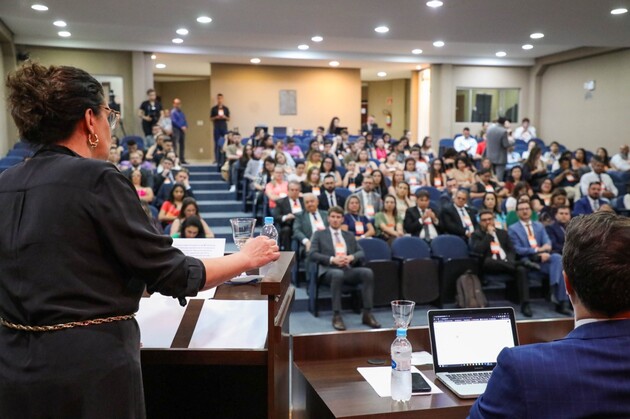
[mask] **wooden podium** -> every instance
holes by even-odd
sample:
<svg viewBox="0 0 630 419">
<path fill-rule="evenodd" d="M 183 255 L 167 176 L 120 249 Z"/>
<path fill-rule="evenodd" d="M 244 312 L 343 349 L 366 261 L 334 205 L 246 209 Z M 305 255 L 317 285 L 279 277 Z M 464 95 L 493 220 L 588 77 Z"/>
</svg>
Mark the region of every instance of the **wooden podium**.
<svg viewBox="0 0 630 419">
<path fill-rule="evenodd" d="M 189 345 L 204 303 L 203 299 L 190 299 L 170 348 L 145 348 L 141 351 L 147 418 L 206 418 L 210 417 L 231 418 L 289 418 L 289 353 L 290 349 L 289 322 L 290 307 L 294 297 L 294 289 L 290 284 L 291 267 L 294 262 L 294 252 L 282 252 L 276 269 L 259 283 L 252 285 L 222 285 L 218 287 L 214 299 L 223 300 L 267 300 L 267 340 L 264 349 L 188 349 Z"/>
</svg>

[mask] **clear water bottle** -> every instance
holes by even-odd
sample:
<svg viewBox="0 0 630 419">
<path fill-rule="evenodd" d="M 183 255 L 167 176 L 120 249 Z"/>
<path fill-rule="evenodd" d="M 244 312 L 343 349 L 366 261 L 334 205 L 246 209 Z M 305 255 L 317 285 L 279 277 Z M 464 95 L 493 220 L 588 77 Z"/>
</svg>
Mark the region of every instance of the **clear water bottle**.
<svg viewBox="0 0 630 419">
<path fill-rule="evenodd" d="M 274 221 L 273 217 L 265 217 L 264 222 L 264 226 L 263 226 L 260 234 L 274 240 L 277 244 L 278 240 L 278 232 L 274 225 Z M 265 276 L 271 272 L 275 266 L 275 262 L 271 262 L 266 265 L 262 266 L 259 270 L 260 275 Z"/>
<path fill-rule="evenodd" d="M 401 328 L 397 329 L 396 338 L 391 346 L 392 371 L 391 374 L 391 396 L 394 401 L 407 401 L 411 399 L 412 389 L 411 364 L 412 350 L 411 343 L 406 339 L 407 333 L 406 329 Z"/>
</svg>

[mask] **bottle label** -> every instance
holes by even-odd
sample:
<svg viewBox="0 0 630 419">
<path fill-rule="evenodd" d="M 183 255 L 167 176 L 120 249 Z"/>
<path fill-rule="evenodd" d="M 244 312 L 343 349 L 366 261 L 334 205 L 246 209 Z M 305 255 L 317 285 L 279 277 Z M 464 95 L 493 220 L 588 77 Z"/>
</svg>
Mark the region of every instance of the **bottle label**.
<svg viewBox="0 0 630 419">
<path fill-rule="evenodd" d="M 396 370 L 395 369 L 397 368 L 397 364 L 395 360 L 393 358 L 391 364 L 392 365 L 392 369 Z"/>
</svg>

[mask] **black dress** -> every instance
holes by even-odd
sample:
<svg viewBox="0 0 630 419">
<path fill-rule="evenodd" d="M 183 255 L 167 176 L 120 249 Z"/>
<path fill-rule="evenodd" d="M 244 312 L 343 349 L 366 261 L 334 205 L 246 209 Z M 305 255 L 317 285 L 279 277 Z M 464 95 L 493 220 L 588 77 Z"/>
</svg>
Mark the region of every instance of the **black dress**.
<svg viewBox="0 0 630 419">
<path fill-rule="evenodd" d="M 159 235 L 149 223 L 131 183 L 110 163 L 82 158 L 67 148 L 52 146 L 40 151 L 30 160 L 0 174 L 0 316 L 8 321 L 22 325 L 41 326 L 136 313 L 143 289 L 177 297 L 193 295 L 205 285 L 205 270 L 199 260 L 185 256 L 171 245 L 171 238 Z M 132 319 L 59 331 L 33 332 L 19 331 L 0 325 L 0 418 L 141 418 L 145 417 L 140 358 L 140 334 L 136 321 Z"/>
</svg>

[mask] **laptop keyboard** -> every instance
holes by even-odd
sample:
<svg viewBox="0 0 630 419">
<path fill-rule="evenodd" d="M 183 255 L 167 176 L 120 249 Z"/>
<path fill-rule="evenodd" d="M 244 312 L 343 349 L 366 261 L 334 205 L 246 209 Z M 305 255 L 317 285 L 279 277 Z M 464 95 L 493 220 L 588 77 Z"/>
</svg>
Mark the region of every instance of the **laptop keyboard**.
<svg viewBox="0 0 630 419">
<path fill-rule="evenodd" d="M 454 383 L 458 385 L 475 384 L 483 384 L 487 383 L 491 375 L 491 371 L 484 372 L 465 373 L 449 374 L 445 375 Z"/>
</svg>

